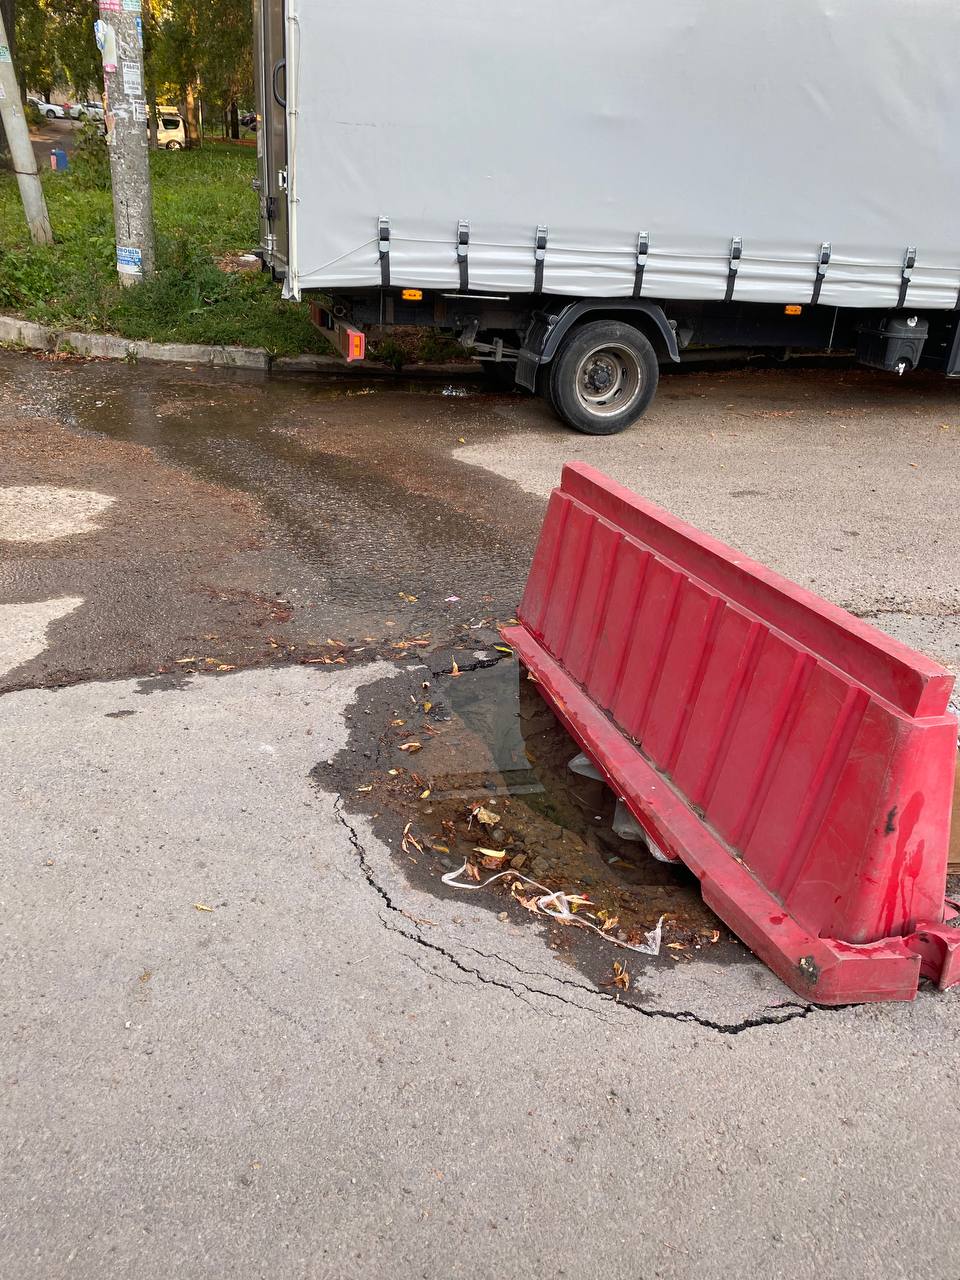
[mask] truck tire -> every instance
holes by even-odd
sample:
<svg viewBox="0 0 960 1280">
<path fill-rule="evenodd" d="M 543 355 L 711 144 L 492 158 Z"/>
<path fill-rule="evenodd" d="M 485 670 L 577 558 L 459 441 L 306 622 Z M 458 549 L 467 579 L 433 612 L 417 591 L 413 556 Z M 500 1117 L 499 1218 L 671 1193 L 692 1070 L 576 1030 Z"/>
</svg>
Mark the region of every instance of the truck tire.
<svg viewBox="0 0 960 1280">
<path fill-rule="evenodd" d="M 649 340 L 634 326 L 617 320 L 597 320 L 577 328 L 564 340 L 550 366 L 547 383 L 547 399 L 559 417 L 575 430 L 592 435 L 606 435 L 618 433 L 634 423 L 645 411 L 655 394 L 659 372 L 657 356 Z"/>
</svg>

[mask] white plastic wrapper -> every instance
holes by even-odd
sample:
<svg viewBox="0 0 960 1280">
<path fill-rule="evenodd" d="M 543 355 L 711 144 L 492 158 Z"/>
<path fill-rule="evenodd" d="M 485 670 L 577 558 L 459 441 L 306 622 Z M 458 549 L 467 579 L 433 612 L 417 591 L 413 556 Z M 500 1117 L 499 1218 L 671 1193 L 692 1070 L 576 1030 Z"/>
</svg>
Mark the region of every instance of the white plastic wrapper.
<svg viewBox="0 0 960 1280">
<path fill-rule="evenodd" d="M 642 842 L 657 861 L 667 862 L 671 861 L 656 844 L 647 832 L 640 824 L 622 799 L 617 799 L 612 826 L 613 831 L 623 840 Z"/>
<path fill-rule="evenodd" d="M 568 762 L 568 769 L 575 774 L 597 781 L 604 781 L 603 775 L 596 766 L 585 753 L 580 753 Z"/>
</svg>

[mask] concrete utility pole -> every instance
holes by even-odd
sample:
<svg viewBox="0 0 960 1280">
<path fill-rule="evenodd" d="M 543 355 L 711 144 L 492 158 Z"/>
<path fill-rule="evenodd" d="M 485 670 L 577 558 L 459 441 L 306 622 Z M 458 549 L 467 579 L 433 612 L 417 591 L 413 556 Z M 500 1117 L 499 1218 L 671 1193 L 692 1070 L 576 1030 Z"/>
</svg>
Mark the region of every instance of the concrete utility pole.
<svg viewBox="0 0 960 1280">
<path fill-rule="evenodd" d="M 155 262 L 149 158 L 148 112 L 145 97 L 141 7 L 140 0 L 99 0 L 100 20 L 95 24 L 97 43 L 102 55 L 104 75 L 107 140 L 110 157 L 117 253 L 117 268 L 122 285 L 134 284 L 154 274 Z"/>
<path fill-rule="evenodd" d="M 23 110 L 19 87 L 13 65 L 2 13 L 0 11 L 0 116 L 6 135 L 14 170 L 16 174 L 21 198 L 32 241 L 36 244 L 52 244 L 54 240 L 45 200 L 38 173 L 35 156 Z"/>
</svg>

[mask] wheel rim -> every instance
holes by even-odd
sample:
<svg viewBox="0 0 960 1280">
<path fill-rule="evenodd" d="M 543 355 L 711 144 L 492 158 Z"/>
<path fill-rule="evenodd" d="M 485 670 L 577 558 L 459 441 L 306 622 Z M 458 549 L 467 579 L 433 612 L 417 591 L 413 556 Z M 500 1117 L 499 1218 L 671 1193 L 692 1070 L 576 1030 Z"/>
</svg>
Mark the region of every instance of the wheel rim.
<svg viewBox="0 0 960 1280">
<path fill-rule="evenodd" d="M 577 369 L 575 383 L 578 400 L 582 407 L 593 416 L 606 417 L 621 413 L 631 407 L 640 396 L 644 381 L 642 367 L 635 353 L 624 344 L 606 343 L 588 352 L 581 360 Z"/>
</svg>

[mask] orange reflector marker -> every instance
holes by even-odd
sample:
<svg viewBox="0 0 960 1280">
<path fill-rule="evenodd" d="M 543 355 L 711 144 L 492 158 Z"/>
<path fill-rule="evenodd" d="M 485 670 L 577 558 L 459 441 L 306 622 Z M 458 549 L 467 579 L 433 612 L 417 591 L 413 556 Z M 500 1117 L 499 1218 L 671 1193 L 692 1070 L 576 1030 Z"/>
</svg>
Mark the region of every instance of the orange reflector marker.
<svg viewBox="0 0 960 1280">
<path fill-rule="evenodd" d="M 413 288 L 407 288 L 402 290 L 401 296 L 404 301 L 420 301 L 423 297 L 423 292 L 421 289 Z"/>
<path fill-rule="evenodd" d="M 311 321 L 320 328 L 346 361 L 351 362 L 365 359 L 365 334 L 324 309 L 318 303 L 311 303 L 310 308 Z"/>
<path fill-rule="evenodd" d="M 365 335 L 362 331 L 341 323 L 337 323 L 334 333 L 334 340 L 339 348 L 341 354 L 348 363 L 365 358 Z"/>
<path fill-rule="evenodd" d="M 796 316 L 802 314 L 802 307 L 799 305 L 790 304 L 792 305 L 786 305 L 784 309 L 786 315 Z"/>
</svg>

